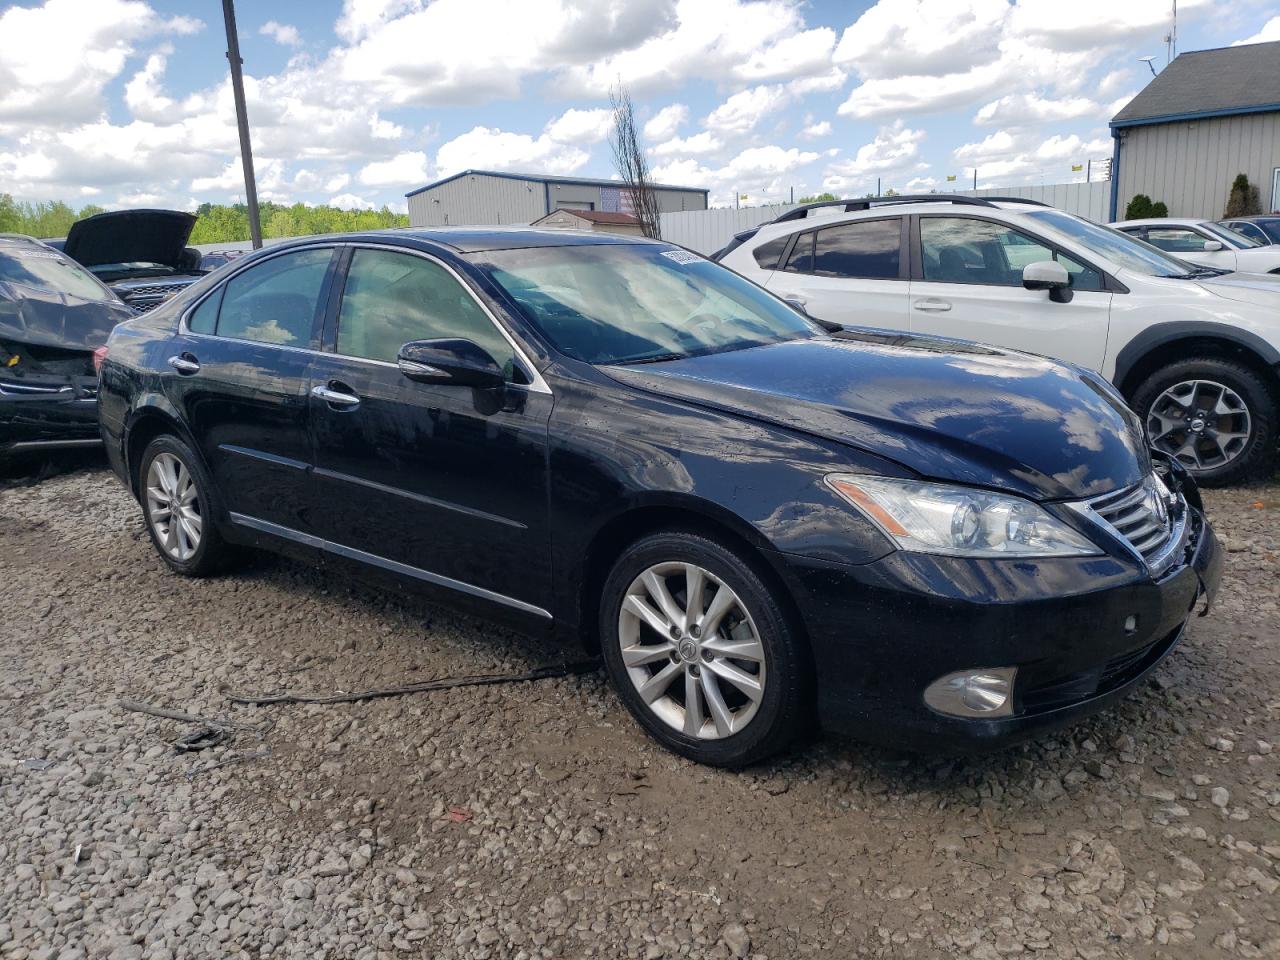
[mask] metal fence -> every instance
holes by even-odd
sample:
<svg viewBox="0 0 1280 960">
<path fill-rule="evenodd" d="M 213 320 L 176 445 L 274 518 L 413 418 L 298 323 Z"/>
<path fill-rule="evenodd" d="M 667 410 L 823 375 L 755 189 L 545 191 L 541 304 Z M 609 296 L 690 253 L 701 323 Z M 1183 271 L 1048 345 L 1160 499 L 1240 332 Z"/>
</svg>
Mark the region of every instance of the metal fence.
<svg viewBox="0 0 1280 960">
<path fill-rule="evenodd" d="M 765 223 L 793 208 L 798 204 L 777 204 L 748 208 L 729 208 L 665 213 L 661 215 L 661 238 L 707 255 L 723 247 L 734 234 Z M 1098 181 L 1087 183 L 1015 186 L 953 192 L 971 196 L 1009 196 L 1038 201 L 1100 223 L 1106 223 L 1111 183 Z"/>
</svg>

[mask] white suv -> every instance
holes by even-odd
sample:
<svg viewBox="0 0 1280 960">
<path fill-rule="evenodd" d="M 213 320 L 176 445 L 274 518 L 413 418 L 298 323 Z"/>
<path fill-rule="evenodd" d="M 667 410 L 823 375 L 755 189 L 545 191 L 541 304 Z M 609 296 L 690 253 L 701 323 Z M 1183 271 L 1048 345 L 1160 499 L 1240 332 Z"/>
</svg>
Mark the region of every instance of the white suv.
<svg viewBox="0 0 1280 960">
<path fill-rule="evenodd" d="M 1096 370 L 1112 381 L 1143 419 L 1153 446 L 1176 457 L 1204 483 L 1226 484 L 1269 469 L 1275 449 L 1280 390 L 1280 276 L 1234 273 L 1190 264 L 1117 231 L 1034 202 L 955 195 L 836 201 L 798 207 L 756 230 L 743 233 L 713 257 L 827 323 L 888 328 L 981 341 L 1063 359 Z"/>
<path fill-rule="evenodd" d="M 1124 232 L 1184 260 L 1212 267 L 1251 273 L 1280 273 L 1280 246 L 1262 243 L 1216 222 L 1204 220 L 1159 218 L 1121 221 L 1110 225 Z"/>
</svg>

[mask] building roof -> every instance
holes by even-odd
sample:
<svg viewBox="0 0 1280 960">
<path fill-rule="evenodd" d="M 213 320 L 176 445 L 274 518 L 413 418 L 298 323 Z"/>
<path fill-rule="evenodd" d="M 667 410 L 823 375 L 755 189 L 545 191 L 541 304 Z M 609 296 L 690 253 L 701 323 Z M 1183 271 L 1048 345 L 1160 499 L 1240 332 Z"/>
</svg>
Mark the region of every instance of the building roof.
<svg viewBox="0 0 1280 960">
<path fill-rule="evenodd" d="M 1179 55 L 1110 121 L 1113 128 L 1206 117 L 1280 111 L 1280 41 L 1183 53 Z"/>
<path fill-rule="evenodd" d="M 465 176 L 477 175 L 541 183 L 553 183 L 620 188 L 624 186 L 622 180 L 572 177 L 549 175 L 527 174 L 478 169 L 468 169 L 408 192 L 404 196 L 411 197 Z M 708 194 L 708 189 L 662 184 L 651 184 L 652 188 L 656 189 Z"/>
<path fill-rule="evenodd" d="M 592 223 L 622 225 L 640 225 L 639 219 L 629 213 L 587 210 L 568 208 L 559 208 L 541 219 L 560 213 L 566 213 Z"/>
</svg>

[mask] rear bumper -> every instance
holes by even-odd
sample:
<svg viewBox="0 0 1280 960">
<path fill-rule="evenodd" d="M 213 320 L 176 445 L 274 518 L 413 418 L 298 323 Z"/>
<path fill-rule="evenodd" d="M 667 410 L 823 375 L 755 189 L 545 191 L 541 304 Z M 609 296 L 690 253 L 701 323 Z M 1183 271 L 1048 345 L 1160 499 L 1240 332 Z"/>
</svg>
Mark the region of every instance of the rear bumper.
<svg viewBox="0 0 1280 960">
<path fill-rule="evenodd" d="M 802 582 L 798 595 L 817 663 L 819 715 L 824 728 L 892 746 L 927 751 L 972 749 L 1002 744 L 1058 727 L 1100 710 L 1132 689 L 1177 645 L 1200 597 L 1213 597 L 1222 574 L 1222 555 L 1215 536 L 1201 514 L 1192 510 L 1178 562 L 1156 580 L 1135 565 L 1109 557 L 1019 563 L 965 560 L 898 553 L 862 567 L 794 560 L 791 572 Z M 923 702 L 924 689 L 946 673 L 1016 666 L 1011 716 L 968 719 L 938 713 Z"/>
</svg>

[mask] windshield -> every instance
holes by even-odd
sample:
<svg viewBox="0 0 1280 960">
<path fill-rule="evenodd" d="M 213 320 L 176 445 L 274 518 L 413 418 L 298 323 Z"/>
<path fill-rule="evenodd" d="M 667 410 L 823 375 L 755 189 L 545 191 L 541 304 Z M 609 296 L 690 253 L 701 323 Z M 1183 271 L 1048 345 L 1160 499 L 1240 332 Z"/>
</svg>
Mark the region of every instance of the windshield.
<svg viewBox="0 0 1280 960">
<path fill-rule="evenodd" d="M 113 293 L 84 268 L 70 262 L 59 253 L 32 245 L 0 247 L 0 281 L 49 289 L 85 300 L 104 301 L 117 299 Z"/>
<path fill-rule="evenodd" d="M 1125 268 L 1147 276 L 1184 278 L 1214 272 L 1168 255 L 1162 251 L 1134 237 L 1113 228 L 1100 226 L 1084 219 L 1056 210 L 1037 210 L 1026 215 L 1093 252 Z"/>
<path fill-rule="evenodd" d="M 1243 248 L 1259 247 L 1264 245 L 1256 240 L 1219 224 L 1207 222 L 1202 224 L 1203 228 L 1222 240 L 1228 247 Z"/>
<path fill-rule="evenodd" d="M 531 323 L 563 354 L 593 364 L 631 363 L 681 358 L 815 336 L 819 332 L 809 321 L 760 288 L 724 268 L 678 248 L 657 245 L 605 244 L 529 248 L 478 253 L 473 259 L 517 302 Z"/>
</svg>

